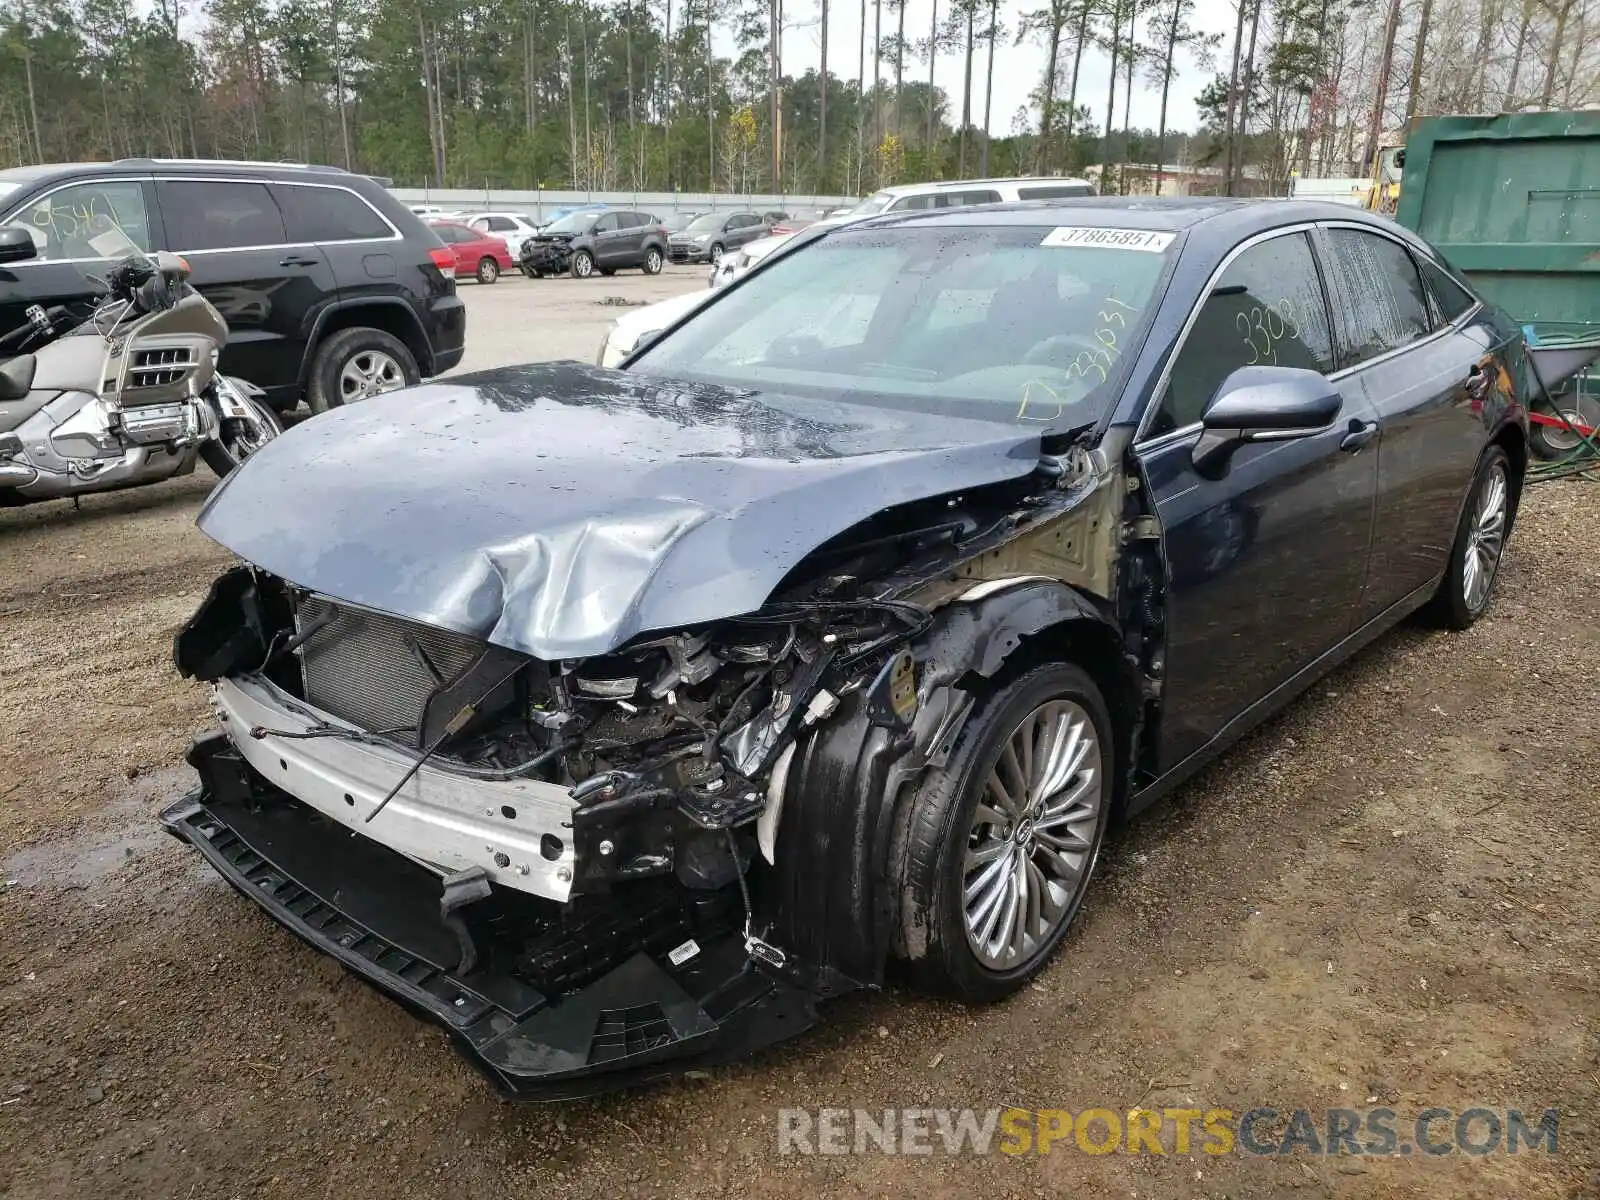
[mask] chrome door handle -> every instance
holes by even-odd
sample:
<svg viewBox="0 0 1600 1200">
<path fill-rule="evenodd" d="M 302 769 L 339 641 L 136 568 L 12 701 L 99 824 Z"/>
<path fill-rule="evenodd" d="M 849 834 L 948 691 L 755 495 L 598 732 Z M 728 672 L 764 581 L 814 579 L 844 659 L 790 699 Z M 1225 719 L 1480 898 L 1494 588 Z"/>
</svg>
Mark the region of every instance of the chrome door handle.
<svg viewBox="0 0 1600 1200">
<path fill-rule="evenodd" d="M 1349 430 L 1340 443 L 1340 449 L 1349 453 L 1355 453 L 1362 449 L 1376 437 L 1379 431 L 1378 423 L 1370 421 L 1364 422 L 1352 419 Z"/>
</svg>

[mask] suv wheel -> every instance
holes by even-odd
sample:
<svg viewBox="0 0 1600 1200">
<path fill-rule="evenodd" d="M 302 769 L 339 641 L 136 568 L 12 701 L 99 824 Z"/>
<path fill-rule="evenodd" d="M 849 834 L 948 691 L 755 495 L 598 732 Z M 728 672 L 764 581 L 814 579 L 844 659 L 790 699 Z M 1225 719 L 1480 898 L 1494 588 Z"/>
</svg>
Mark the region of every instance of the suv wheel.
<svg viewBox="0 0 1600 1200">
<path fill-rule="evenodd" d="M 586 250 L 578 250 L 572 257 L 570 268 L 571 275 L 575 278 L 589 278 L 594 272 L 595 266 L 592 254 Z"/>
<path fill-rule="evenodd" d="M 643 264 L 643 272 L 648 275 L 655 275 L 660 273 L 663 268 L 664 260 L 662 252 L 654 247 L 649 247 L 646 252 Z"/>
<path fill-rule="evenodd" d="M 420 372 L 412 354 L 399 339 L 384 331 L 368 327 L 357 327 L 339 331 L 321 344 L 313 361 L 307 392 L 308 402 L 313 412 L 318 413 L 420 382 Z"/>
<path fill-rule="evenodd" d="M 926 990 L 968 1002 L 991 1002 L 1016 991 L 1044 967 L 1077 914 L 1095 866 L 1112 805 L 1115 764 L 1113 732 L 1105 703 L 1092 679 L 1076 666 L 1053 662 L 1028 671 L 981 700 L 965 724 L 947 764 L 927 775 L 908 798 L 909 809 L 890 869 L 901 882 L 901 935 L 914 979 Z"/>
<path fill-rule="evenodd" d="M 480 284 L 492 284 L 498 281 L 500 273 L 498 263 L 491 257 L 483 257 L 477 266 L 476 277 Z"/>
</svg>

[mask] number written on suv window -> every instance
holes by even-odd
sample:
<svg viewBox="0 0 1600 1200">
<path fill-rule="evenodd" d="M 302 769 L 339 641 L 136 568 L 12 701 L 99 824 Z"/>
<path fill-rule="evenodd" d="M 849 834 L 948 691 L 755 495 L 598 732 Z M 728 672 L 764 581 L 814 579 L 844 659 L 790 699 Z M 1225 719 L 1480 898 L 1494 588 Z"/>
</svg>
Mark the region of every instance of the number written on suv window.
<svg viewBox="0 0 1600 1200">
<path fill-rule="evenodd" d="M 87 183 L 55 189 L 15 214 L 7 224 L 23 227 L 31 234 L 39 259 L 58 261 L 74 259 L 119 258 L 127 254 L 152 248 L 143 187 L 138 181 Z"/>
</svg>

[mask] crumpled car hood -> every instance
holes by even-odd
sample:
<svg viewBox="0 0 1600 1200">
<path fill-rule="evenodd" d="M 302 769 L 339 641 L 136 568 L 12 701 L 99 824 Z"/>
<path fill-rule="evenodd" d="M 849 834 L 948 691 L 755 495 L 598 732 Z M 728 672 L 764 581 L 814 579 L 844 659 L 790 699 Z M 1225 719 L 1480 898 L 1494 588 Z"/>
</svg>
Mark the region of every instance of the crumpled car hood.
<svg viewBox="0 0 1600 1200">
<path fill-rule="evenodd" d="M 1038 464 L 1040 436 L 1017 426 L 655 379 L 568 362 L 507 368 L 450 378 L 335 410 L 290 429 L 233 472 L 209 498 L 197 521 L 203 532 L 239 556 L 299 586 L 360 606 L 448 628 L 548 661 L 609 653 L 643 631 L 665 630 L 753 612 L 809 551 L 883 508 L 1028 475 Z"/>
</svg>

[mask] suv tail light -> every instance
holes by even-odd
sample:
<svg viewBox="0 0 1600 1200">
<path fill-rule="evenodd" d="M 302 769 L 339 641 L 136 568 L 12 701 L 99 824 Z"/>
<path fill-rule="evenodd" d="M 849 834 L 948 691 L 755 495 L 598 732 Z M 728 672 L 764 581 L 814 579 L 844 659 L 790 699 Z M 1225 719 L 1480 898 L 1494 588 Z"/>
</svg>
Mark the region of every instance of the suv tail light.
<svg viewBox="0 0 1600 1200">
<path fill-rule="evenodd" d="M 455 276 L 455 260 L 453 252 L 448 248 L 441 246 L 429 248 L 428 253 L 430 259 L 445 278 L 453 280 Z"/>
</svg>

